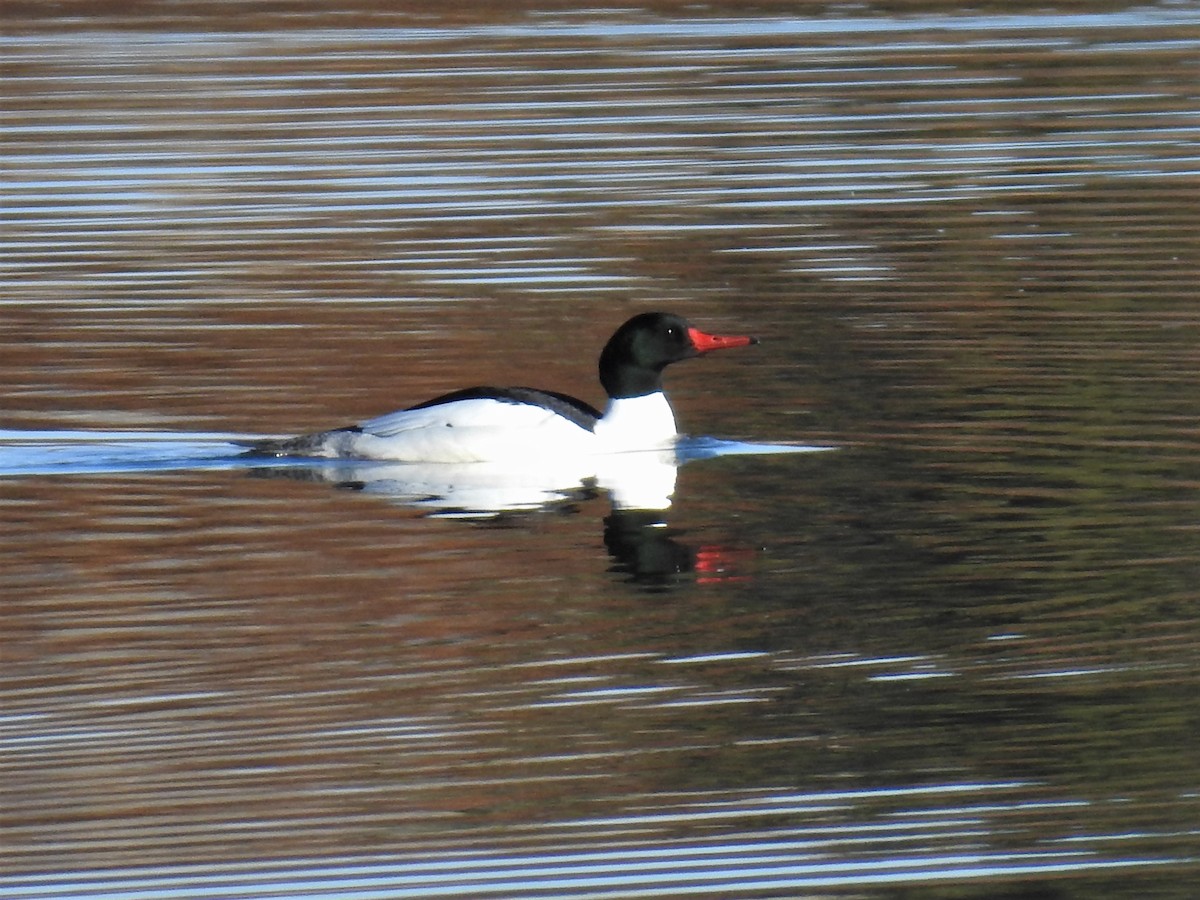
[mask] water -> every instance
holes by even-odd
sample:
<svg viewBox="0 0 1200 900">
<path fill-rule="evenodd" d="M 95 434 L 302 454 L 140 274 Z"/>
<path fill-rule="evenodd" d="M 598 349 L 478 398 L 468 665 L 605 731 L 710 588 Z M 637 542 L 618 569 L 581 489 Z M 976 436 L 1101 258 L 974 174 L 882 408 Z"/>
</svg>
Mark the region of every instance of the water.
<svg viewBox="0 0 1200 900">
<path fill-rule="evenodd" d="M 61 19 L 12 16 L 2 42 L 4 133 L 0 475 L 0 771 L 4 786 L 1 897 L 867 896 L 1192 898 L 1200 852 L 1197 753 L 1200 314 L 1196 311 L 1200 12 L 1191 4 L 985 14 L 927 5 L 896 16 L 869 6 L 822 19 L 769 8 L 497 11 L 470 5 L 418 18 L 363 6 L 268 17 L 203 3 L 130 19 L 81 8 Z M 685 460 L 501 495 L 393 470 L 249 463 L 232 441 L 344 425 L 471 383 L 536 383 L 598 401 L 593 358 L 612 328 L 633 311 L 673 309 L 714 330 L 756 333 L 762 345 L 673 367 L 666 382 L 689 441 Z M 755 445 L 834 448 L 821 453 L 729 453 Z"/>
</svg>

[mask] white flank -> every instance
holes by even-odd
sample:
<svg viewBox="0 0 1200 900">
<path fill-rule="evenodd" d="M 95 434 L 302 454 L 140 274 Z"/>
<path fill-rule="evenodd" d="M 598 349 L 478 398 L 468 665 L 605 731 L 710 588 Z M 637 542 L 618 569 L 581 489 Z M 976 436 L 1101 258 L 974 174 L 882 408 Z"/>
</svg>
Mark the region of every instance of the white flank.
<svg viewBox="0 0 1200 900">
<path fill-rule="evenodd" d="M 485 398 L 462 400 L 419 409 L 394 412 L 363 423 L 360 431 L 334 431 L 325 435 L 317 455 L 333 458 L 353 458 L 384 461 L 441 463 L 497 462 L 515 465 L 539 465 L 548 460 L 577 458 L 581 456 L 663 448 L 672 445 L 676 437 L 674 417 L 666 399 L 661 392 L 642 397 L 613 400 L 592 433 L 546 408 Z"/>
<path fill-rule="evenodd" d="M 331 456 L 350 456 L 364 459 L 438 463 L 499 462 L 519 463 L 560 456 L 574 456 L 587 453 L 594 439 L 590 432 L 544 408 L 489 399 L 470 399 L 419 409 L 394 412 L 363 423 L 361 433 L 333 433 L 325 446 Z"/>
</svg>

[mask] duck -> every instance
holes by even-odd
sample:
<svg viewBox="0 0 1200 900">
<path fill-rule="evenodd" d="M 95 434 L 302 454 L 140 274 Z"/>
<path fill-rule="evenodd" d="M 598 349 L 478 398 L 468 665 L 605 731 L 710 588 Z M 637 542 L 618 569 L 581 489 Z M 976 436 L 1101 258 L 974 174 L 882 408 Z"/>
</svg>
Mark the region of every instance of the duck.
<svg viewBox="0 0 1200 900">
<path fill-rule="evenodd" d="M 722 335 L 703 332 L 680 316 L 660 311 L 635 314 L 615 331 L 599 355 L 599 379 L 608 399 L 603 411 L 564 393 L 527 387 L 468 387 L 353 425 L 320 432 L 254 442 L 249 452 L 260 456 L 374 460 L 396 462 L 534 464 L 606 454 L 671 448 L 679 437 L 675 417 L 663 389 L 663 371 L 669 365 L 716 351 L 756 344 L 758 339 L 744 335 Z"/>
</svg>

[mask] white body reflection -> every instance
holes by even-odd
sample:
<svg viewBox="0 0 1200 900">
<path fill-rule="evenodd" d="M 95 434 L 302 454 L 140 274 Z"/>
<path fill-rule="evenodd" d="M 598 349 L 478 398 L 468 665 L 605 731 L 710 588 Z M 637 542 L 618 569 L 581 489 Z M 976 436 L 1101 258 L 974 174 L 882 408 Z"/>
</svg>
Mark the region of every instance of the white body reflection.
<svg viewBox="0 0 1200 900">
<path fill-rule="evenodd" d="M 539 510 L 575 498 L 597 486 L 609 494 L 615 507 L 661 509 L 669 507 L 675 486 L 678 465 L 673 451 L 618 453 L 609 457 L 551 461 L 538 460 L 522 466 L 509 463 L 399 463 L 345 460 L 312 462 L 264 469 L 270 474 L 323 481 L 377 495 L 436 515 L 484 518 L 503 513 Z"/>
<path fill-rule="evenodd" d="M 605 454 L 559 459 L 534 458 L 527 463 L 419 463 L 360 460 L 275 460 L 260 469 L 263 473 L 305 480 L 318 480 L 380 496 L 436 515 L 483 518 L 505 513 L 545 509 L 598 488 L 608 495 L 615 510 L 665 511 L 673 500 L 679 466 L 690 460 L 730 455 L 812 452 L 831 448 L 719 441 L 711 438 L 685 439 L 672 449 Z"/>
<path fill-rule="evenodd" d="M 521 466 L 508 463 L 399 463 L 345 460 L 307 461 L 303 464 L 265 468 L 263 473 L 306 480 L 319 480 L 345 487 L 350 487 L 437 515 L 484 518 L 504 513 L 540 510 L 581 496 L 598 487 L 608 494 L 615 508 L 663 510 L 669 507 L 675 490 L 678 462 L 674 451 L 645 451 L 552 461 L 537 460 Z"/>
<path fill-rule="evenodd" d="M 514 463 L 413 463 L 343 460 L 295 459 L 256 469 L 263 476 L 318 480 L 384 497 L 434 516 L 486 520 L 506 514 L 544 511 L 603 492 L 609 498 L 612 510 L 603 520 L 603 542 L 613 561 L 613 572 L 651 592 L 669 590 L 683 578 L 697 577 L 707 581 L 741 577 L 737 573 L 747 549 L 716 545 L 694 548 L 678 539 L 679 534 L 667 526 L 667 514 L 674 497 L 679 466 L 689 461 L 727 455 L 799 453 L 831 449 L 822 447 L 760 444 L 683 438 L 672 449 L 607 454 Z"/>
</svg>

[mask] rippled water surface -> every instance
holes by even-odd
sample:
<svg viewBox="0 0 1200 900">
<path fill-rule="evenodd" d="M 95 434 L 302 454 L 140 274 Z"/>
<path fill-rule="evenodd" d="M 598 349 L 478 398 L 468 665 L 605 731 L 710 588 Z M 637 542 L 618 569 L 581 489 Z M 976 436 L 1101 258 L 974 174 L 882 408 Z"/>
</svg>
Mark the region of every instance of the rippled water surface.
<svg viewBox="0 0 1200 900">
<path fill-rule="evenodd" d="M 796 12 L 793 4 L 588 10 L 460 4 L 422 16 L 371 6 L 256 14 L 220 3 L 133 8 L 14 5 L 0 44 L 3 180 L 0 321 L 0 774 L 3 784 L 0 896 L 7 898 L 551 896 L 1194 897 L 1200 853 L 1200 306 L 1200 7 L 1191 3 L 963 12 L 933 4 Z M 234 440 L 343 425 L 471 383 L 535 383 L 599 402 L 593 359 L 612 328 L 635 311 L 672 309 L 711 329 L 756 333 L 762 345 L 675 366 L 666 379 L 690 452 L 617 472 L 493 488 L 492 475 L 250 463 Z M 747 443 L 833 449 L 766 455 Z"/>
</svg>

